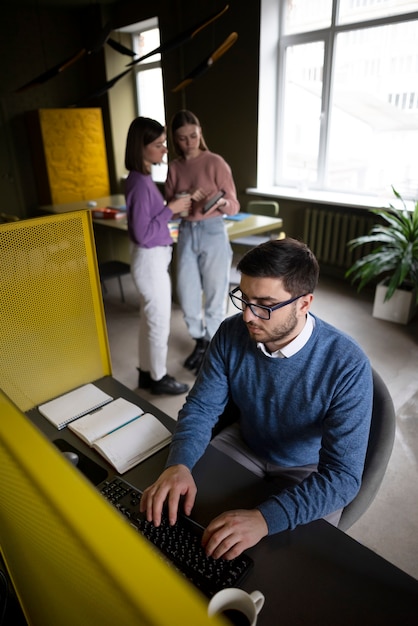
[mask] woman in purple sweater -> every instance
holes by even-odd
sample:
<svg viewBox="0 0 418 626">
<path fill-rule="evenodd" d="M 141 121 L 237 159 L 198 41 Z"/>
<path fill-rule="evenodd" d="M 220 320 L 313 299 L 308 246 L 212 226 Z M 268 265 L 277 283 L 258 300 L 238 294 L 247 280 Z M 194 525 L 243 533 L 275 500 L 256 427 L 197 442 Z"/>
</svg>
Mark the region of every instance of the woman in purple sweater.
<svg viewBox="0 0 418 626">
<path fill-rule="evenodd" d="M 171 313 L 171 283 L 169 268 L 172 256 L 172 239 L 169 232 L 168 223 L 172 217 L 190 208 L 190 198 L 174 199 L 167 204 L 151 177 L 151 165 L 161 163 L 167 151 L 165 129 L 159 122 L 145 117 L 138 117 L 132 122 L 128 132 L 125 156 L 125 165 L 129 172 L 125 190 L 129 235 L 132 243 L 131 250 L 131 273 L 139 293 L 140 307 L 139 342 L 139 387 L 149 389 L 154 394 L 167 394 L 176 395 L 188 392 L 188 385 L 179 382 L 167 374 L 166 364 Z"/>
</svg>

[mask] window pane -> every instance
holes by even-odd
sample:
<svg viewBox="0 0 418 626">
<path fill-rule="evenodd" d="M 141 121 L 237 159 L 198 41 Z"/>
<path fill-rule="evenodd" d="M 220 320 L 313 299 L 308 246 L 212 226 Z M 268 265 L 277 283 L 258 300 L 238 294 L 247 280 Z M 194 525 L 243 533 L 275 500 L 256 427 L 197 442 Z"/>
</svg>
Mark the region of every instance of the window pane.
<svg viewBox="0 0 418 626">
<path fill-rule="evenodd" d="M 331 20 L 332 0 L 286 0 L 285 11 L 284 34 L 292 34 L 300 32 L 312 31 L 330 26 Z"/>
<path fill-rule="evenodd" d="M 335 58 L 334 84 L 331 115 L 327 188 L 384 195 L 392 185 L 415 194 L 417 190 L 416 163 L 416 148 L 418 140 L 418 102 L 417 95 L 418 49 L 416 43 L 418 39 L 418 21 L 348 32 L 338 35 Z"/>
<path fill-rule="evenodd" d="M 418 10 L 418 2 L 414 0 L 340 0 L 339 7 L 339 12 L 338 23 L 344 24 L 378 18 L 385 17 L 412 12 Z"/>
<path fill-rule="evenodd" d="M 281 183 L 294 184 L 301 186 L 309 186 L 315 183 L 317 179 L 318 157 L 321 116 L 321 103 L 323 68 L 324 47 L 323 42 L 287 47 L 284 91 L 285 95 L 284 112 L 279 139 L 279 144 L 282 150 L 282 174 L 279 178 Z"/>
<path fill-rule="evenodd" d="M 161 68 L 157 68 L 144 70 L 137 73 L 138 106 L 139 110 L 139 115 L 153 118 L 165 125 L 164 101 Z"/>
<path fill-rule="evenodd" d="M 165 115 L 162 76 L 161 67 L 156 68 L 143 70 L 138 72 L 136 76 L 137 82 L 138 106 L 138 113 L 140 116 L 149 117 L 158 121 L 165 126 Z M 167 164 L 165 162 L 160 165 L 152 167 L 152 176 L 153 180 L 162 182 L 165 181 L 167 173 Z"/>
<path fill-rule="evenodd" d="M 160 44 L 160 35 L 159 28 L 153 28 L 155 29 L 147 30 L 137 34 L 134 38 L 134 50 L 139 58 L 147 54 L 157 48 Z M 150 57 L 139 63 L 140 66 L 143 63 L 149 63 L 161 60 L 161 54 L 157 54 Z"/>
</svg>

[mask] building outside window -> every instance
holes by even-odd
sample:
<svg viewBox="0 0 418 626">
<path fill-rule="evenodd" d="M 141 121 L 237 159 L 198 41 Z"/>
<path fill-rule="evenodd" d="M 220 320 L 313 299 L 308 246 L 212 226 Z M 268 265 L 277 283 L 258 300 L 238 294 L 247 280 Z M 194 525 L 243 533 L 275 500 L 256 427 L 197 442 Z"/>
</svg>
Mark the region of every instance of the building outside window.
<svg viewBox="0 0 418 626">
<path fill-rule="evenodd" d="M 262 0 L 260 64 L 259 137 L 258 188 L 285 186 L 305 191 L 316 190 L 383 197 L 389 195 L 393 184 L 405 197 L 418 197 L 416 150 L 418 139 L 418 2 L 410 0 L 284 0 Z"/>
</svg>

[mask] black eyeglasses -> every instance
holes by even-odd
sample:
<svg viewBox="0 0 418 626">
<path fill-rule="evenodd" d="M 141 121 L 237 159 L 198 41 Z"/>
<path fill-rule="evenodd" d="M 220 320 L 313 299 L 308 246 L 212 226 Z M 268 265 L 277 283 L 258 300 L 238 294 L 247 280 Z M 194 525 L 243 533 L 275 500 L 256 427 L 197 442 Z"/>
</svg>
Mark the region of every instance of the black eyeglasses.
<svg viewBox="0 0 418 626">
<path fill-rule="evenodd" d="M 240 291 L 240 287 L 235 287 L 229 294 L 231 301 L 236 308 L 242 311 L 249 307 L 253 315 L 265 320 L 269 320 L 272 312 L 281 308 L 295 301 L 300 298 L 308 294 L 299 295 L 281 303 L 279 303 L 270 307 L 267 306 L 254 304 L 250 303 L 236 295 L 235 294 Z"/>
</svg>

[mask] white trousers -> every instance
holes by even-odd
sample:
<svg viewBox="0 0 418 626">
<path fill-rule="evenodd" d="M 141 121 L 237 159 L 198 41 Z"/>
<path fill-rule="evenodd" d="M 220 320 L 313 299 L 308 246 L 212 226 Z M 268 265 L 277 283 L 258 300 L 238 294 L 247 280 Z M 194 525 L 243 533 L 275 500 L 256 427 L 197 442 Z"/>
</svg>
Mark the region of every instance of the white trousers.
<svg viewBox="0 0 418 626">
<path fill-rule="evenodd" d="M 139 294 L 140 307 L 139 316 L 139 367 L 144 371 L 149 372 L 153 380 L 159 380 L 168 372 L 166 368 L 171 315 L 172 298 L 171 293 L 171 280 L 169 271 L 172 255 L 172 246 L 160 246 L 148 249 L 132 245 L 131 254 L 131 273 Z"/>
</svg>

